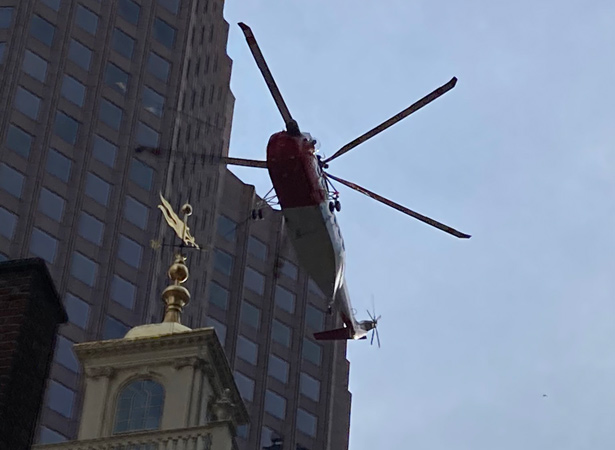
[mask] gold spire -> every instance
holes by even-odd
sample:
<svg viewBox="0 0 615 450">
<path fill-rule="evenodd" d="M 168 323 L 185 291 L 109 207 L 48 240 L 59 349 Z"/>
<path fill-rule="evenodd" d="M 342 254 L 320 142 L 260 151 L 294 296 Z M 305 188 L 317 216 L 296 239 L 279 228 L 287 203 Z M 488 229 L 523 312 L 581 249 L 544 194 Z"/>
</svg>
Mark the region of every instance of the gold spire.
<svg viewBox="0 0 615 450">
<path fill-rule="evenodd" d="M 168 275 L 172 283 L 162 292 L 162 298 L 166 305 L 163 323 L 181 323 L 181 314 L 184 306 L 188 304 L 190 300 L 190 293 L 185 287 L 181 286 L 189 277 L 189 270 L 185 263 L 187 258 L 179 252 L 175 253 L 174 261 L 168 271 Z M 157 206 L 161 210 L 166 221 L 171 226 L 182 241 L 181 247 L 187 244 L 199 248 L 195 241 L 194 237 L 190 235 L 187 223 L 187 219 L 192 213 L 192 209 L 191 205 L 187 203 L 182 206 L 181 211 L 184 215 L 181 221 L 167 200 L 160 194 L 162 205 Z"/>
<path fill-rule="evenodd" d="M 190 299 L 190 293 L 185 287 L 181 286 L 189 277 L 188 267 L 184 264 L 187 259 L 177 252 L 174 262 L 170 267 L 167 274 L 174 284 L 169 285 L 162 293 L 162 297 L 166 304 L 165 313 L 163 322 L 170 322 L 181 323 L 181 314 L 183 307 L 189 303 Z"/>
</svg>

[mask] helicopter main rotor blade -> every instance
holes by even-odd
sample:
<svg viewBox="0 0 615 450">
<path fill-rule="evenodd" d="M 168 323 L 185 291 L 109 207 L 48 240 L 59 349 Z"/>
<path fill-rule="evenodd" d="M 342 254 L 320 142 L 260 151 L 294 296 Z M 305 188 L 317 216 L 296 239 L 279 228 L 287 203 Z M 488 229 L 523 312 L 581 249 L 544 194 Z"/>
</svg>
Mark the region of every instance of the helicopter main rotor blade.
<svg viewBox="0 0 615 450">
<path fill-rule="evenodd" d="M 293 124 L 297 129 L 297 133 L 299 130 L 287 106 L 275 81 L 250 27 L 243 23 L 238 23 L 243 32 L 247 41 L 249 47 L 270 91 L 287 127 L 293 127 Z"/>
<path fill-rule="evenodd" d="M 225 163 L 229 165 L 243 166 L 257 168 L 267 168 L 267 162 L 259 160 L 253 160 L 241 158 L 227 157 L 220 157 L 221 162 Z"/>
<path fill-rule="evenodd" d="M 422 108 L 455 87 L 458 78 L 453 77 L 449 82 L 443 85 L 394 116 L 362 135 L 345 145 L 330 157 L 324 160 L 325 164 L 339 157 L 371 138 L 395 124 L 402 120 L 411 114 Z"/>
<path fill-rule="evenodd" d="M 194 152 L 183 152 L 181 153 L 177 153 L 171 156 L 179 156 L 183 157 L 192 156 L 194 159 L 199 158 L 204 163 L 212 164 L 213 165 L 223 163 L 229 165 L 243 166 L 257 168 L 267 168 L 267 162 L 260 160 L 254 160 L 242 158 L 228 157 L 210 154 L 206 154 Z M 157 154 L 161 154 L 161 148 L 140 146 L 134 150 L 138 153 L 148 151 Z"/>
<path fill-rule="evenodd" d="M 326 176 L 341 183 L 348 187 L 397 210 L 454 236 L 460 238 L 470 238 L 471 236 L 454 229 L 435 220 L 413 211 L 408 208 L 394 202 L 366 189 L 356 184 L 326 173 Z"/>
</svg>

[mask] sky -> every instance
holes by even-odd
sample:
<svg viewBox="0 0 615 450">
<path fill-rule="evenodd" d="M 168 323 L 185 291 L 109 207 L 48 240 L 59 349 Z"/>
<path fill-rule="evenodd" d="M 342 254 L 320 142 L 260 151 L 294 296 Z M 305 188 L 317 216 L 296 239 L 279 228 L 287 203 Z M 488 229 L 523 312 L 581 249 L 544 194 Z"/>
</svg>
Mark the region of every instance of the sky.
<svg viewBox="0 0 615 450">
<path fill-rule="evenodd" d="M 263 159 L 269 135 L 285 127 L 236 24 L 242 20 L 251 26 L 295 120 L 322 143 L 320 151 L 327 155 L 456 76 L 460 81 L 450 93 L 332 163 L 329 171 L 474 236 L 461 241 L 341 186 L 342 211 L 338 215 L 347 250 L 347 282 L 359 320 L 375 298 L 382 349 L 363 341 L 349 343 L 350 389 L 353 395 L 349 449 L 408 448 L 424 450 L 611 449 L 615 440 L 615 326 L 615 205 L 615 149 L 615 61 L 613 57 L 615 2 L 592 0 L 543 1 L 338 0 L 282 1 L 226 0 L 225 16 L 230 25 L 228 53 L 234 61 L 231 88 L 236 98 L 230 156 Z M 241 168 L 232 170 L 263 195 L 271 186 L 265 171 Z"/>
</svg>

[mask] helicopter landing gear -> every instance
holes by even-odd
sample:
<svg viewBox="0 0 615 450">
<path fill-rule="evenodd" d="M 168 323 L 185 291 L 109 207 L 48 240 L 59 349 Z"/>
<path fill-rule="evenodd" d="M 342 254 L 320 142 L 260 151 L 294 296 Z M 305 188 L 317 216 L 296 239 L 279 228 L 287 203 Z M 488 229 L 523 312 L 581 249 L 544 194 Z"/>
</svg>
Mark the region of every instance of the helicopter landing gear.
<svg viewBox="0 0 615 450">
<path fill-rule="evenodd" d="M 260 207 L 259 209 L 253 209 L 251 213 L 252 219 L 255 220 L 263 220 L 263 211 Z"/>
<path fill-rule="evenodd" d="M 329 208 L 331 213 L 334 213 L 336 210 L 337 212 L 341 211 L 341 203 L 338 201 L 340 200 L 337 200 L 329 202 Z"/>
</svg>

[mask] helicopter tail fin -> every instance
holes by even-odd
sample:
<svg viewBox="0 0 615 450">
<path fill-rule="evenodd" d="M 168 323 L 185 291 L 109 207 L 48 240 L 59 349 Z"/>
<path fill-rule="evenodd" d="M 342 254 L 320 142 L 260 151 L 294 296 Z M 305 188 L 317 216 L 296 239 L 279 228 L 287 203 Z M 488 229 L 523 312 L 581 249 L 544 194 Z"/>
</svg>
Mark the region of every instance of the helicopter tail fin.
<svg viewBox="0 0 615 450">
<path fill-rule="evenodd" d="M 317 340 L 342 340 L 353 339 L 352 333 L 350 328 L 344 328 L 341 328 L 314 333 L 314 338 Z"/>
</svg>

